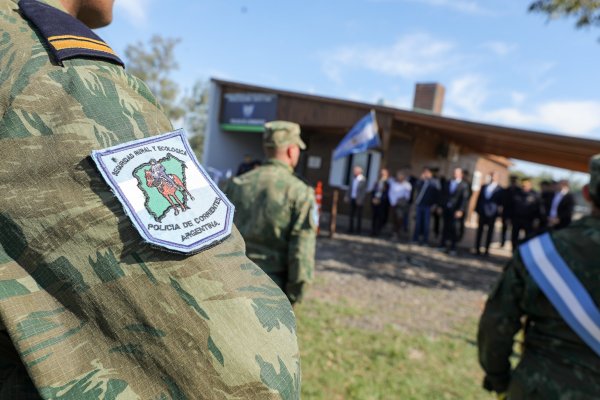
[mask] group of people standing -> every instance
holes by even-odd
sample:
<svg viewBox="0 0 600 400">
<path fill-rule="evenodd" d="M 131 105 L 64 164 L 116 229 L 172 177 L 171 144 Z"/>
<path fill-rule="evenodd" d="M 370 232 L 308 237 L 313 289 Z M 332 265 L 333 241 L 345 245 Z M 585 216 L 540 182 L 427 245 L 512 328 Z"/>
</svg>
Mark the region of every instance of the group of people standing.
<svg viewBox="0 0 600 400">
<path fill-rule="evenodd" d="M 431 168 L 423 168 L 419 180 L 400 170 L 391 178 L 388 168 L 381 169 L 379 178 L 369 193 L 367 181 L 360 166 L 354 166 L 353 177 L 346 195 L 346 200 L 350 206 L 349 233 L 361 233 L 362 214 L 365 203 L 370 199 L 372 214 L 371 236 L 379 236 L 392 215 L 392 237 L 396 239 L 401 236 L 409 237 L 409 216 L 414 205 L 414 228 L 410 240 L 419 245 L 429 245 L 430 229 L 432 222 L 436 238 L 439 242 L 439 249 L 455 255 L 457 242 L 461 241 L 464 231 L 465 219 L 472 194 L 471 184 L 466 178 L 462 168 L 455 168 L 451 179 L 437 178 Z M 505 246 L 506 239 L 510 227 L 510 240 L 514 250 L 521 241 L 549 229 L 560 229 L 569 225 L 574 210 L 575 200 L 569 189 L 569 181 L 541 182 L 541 194 L 534 190 L 532 181 L 528 178 L 519 179 L 511 175 L 509 185 L 504 189 L 499 182 L 499 174 L 492 172 L 479 192 L 475 208 L 479 218 L 475 242 L 475 253 L 488 255 L 496 221 L 501 217 L 502 229 L 500 236 L 501 246 Z"/>
<path fill-rule="evenodd" d="M 575 205 L 575 198 L 571 192 L 568 180 L 561 180 L 557 182 L 541 181 L 541 194 L 534 190 L 532 181 L 528 178 L 519 179 L 515 176 L 511 176 L 508 187 L 504 188 L 500 187 L 497 173 L 492 173 L 488 184 L 484 185 L 480 191 L 475 210 L 479 216 L 479 221 L 476 238 L 475 250 L 477 254 L 481 253 L 483 231 L 487 230 L 484 254 L 488 254 L 497 218 L 502 217 L 502 228 L 500 238 L 501 247 L 505 246 L 507 234 L 510 226 L 512 249 L 516 249 L 521 242 L 550 229 L 555 230 L 567 227 L 571 222 Z"/>
</svg>

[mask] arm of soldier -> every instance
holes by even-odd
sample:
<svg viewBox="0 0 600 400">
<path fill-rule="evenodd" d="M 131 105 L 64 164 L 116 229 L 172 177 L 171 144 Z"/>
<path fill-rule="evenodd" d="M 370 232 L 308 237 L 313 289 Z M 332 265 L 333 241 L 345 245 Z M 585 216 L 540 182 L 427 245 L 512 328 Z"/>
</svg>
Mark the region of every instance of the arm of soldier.
<svg viewBox="0 0 600 400">
<path fill-rule="evenodd" d="M 499 393 L 506 391 L 509 384 L 511 372 L 510 358 L 512 354 L 515 334 L 521 327 L 521 318 L 523 313 L 519 305 L 521 300 L 524 287 L 523 279 L 521 273 L 523 265 L 517 252 L 512 260 L 508 263 L 502 275 L 489 296 L 479 323 L 478 338 L 479 361 L 486 374 L 483 385 L 485 389 L 495 391 Z"/>
<path fill-rule="evenodd" d="M 301 196 L 296 202 L 294 216 L 288 249 L 288 280 L 286 286 L 286 293 L 292 303 L 301 300 L 305 285 L 311 281 L 313 277 L 316 241 L 317 217 L 318 217 L 313 189 L 307 186 L 305 195 Z"/>
</svg>

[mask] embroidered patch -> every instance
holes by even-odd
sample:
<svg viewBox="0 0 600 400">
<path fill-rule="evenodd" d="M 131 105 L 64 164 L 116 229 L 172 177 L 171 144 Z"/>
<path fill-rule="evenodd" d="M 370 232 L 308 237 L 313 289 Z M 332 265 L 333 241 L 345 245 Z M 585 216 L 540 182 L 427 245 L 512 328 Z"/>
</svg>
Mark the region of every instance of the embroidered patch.
<svg viewBox="0 0 600 400">
<path fill-rule="evenodd" d="M 92 156 L 102 175 L 122 204 L 127 214 L 145 241 L 157 246 L 184 253 L 194 253 L 218 243 L 230 235 L 233 223 L 234 206 L 218 188 L 198 162 L 186 139 L 183 129 L 169 133 L 135 141 L 93 152 Z"/>
</svg>

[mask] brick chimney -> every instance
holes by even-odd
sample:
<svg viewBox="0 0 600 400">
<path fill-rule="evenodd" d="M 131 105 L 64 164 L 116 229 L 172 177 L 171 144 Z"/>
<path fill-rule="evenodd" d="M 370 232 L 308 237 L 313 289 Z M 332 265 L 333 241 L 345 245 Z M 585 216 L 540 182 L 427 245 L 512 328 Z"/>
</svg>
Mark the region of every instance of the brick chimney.
<svg viewBox="0 0 600 400">
<path fill-rule="evenodd" d="M 422 111 L 440 115 L 442 111 L 445 91 L 445 89 L 441 84 L 435 83 L 417 83 L 416 85 L 414 98 L 413 109 L 416 111 Z"/>
</svg>

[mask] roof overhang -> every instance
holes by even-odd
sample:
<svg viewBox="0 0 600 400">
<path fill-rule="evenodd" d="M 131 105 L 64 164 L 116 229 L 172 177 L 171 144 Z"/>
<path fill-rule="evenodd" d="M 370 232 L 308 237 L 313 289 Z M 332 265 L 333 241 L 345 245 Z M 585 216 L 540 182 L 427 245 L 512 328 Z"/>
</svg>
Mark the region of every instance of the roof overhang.
<svg viewBox="0 0 600 400">
<path fill-rule="evenodd" d="M 410 130 L 430 132 L 478 152 L 522 160 L 587 173 L 589 158 L 600 152 L 600 141 L 596 140 L 542 132 L 474 122 L 444 117 L 428 113 L 404 110 L 385 106 L 294 92 L 234 82 L 212 79 L 218 85 L 231 89 L 272 93 L 298 100 L 314 102 L 317 109 L 320 104 L 324 104 L 363 110 L 367 112 L 373 108 L 379 115 L 385 115 L 394 121 L 394 125 Z M 341 123 L 339 128 L 344 128 L 345 124 Z"/>
</svg>

